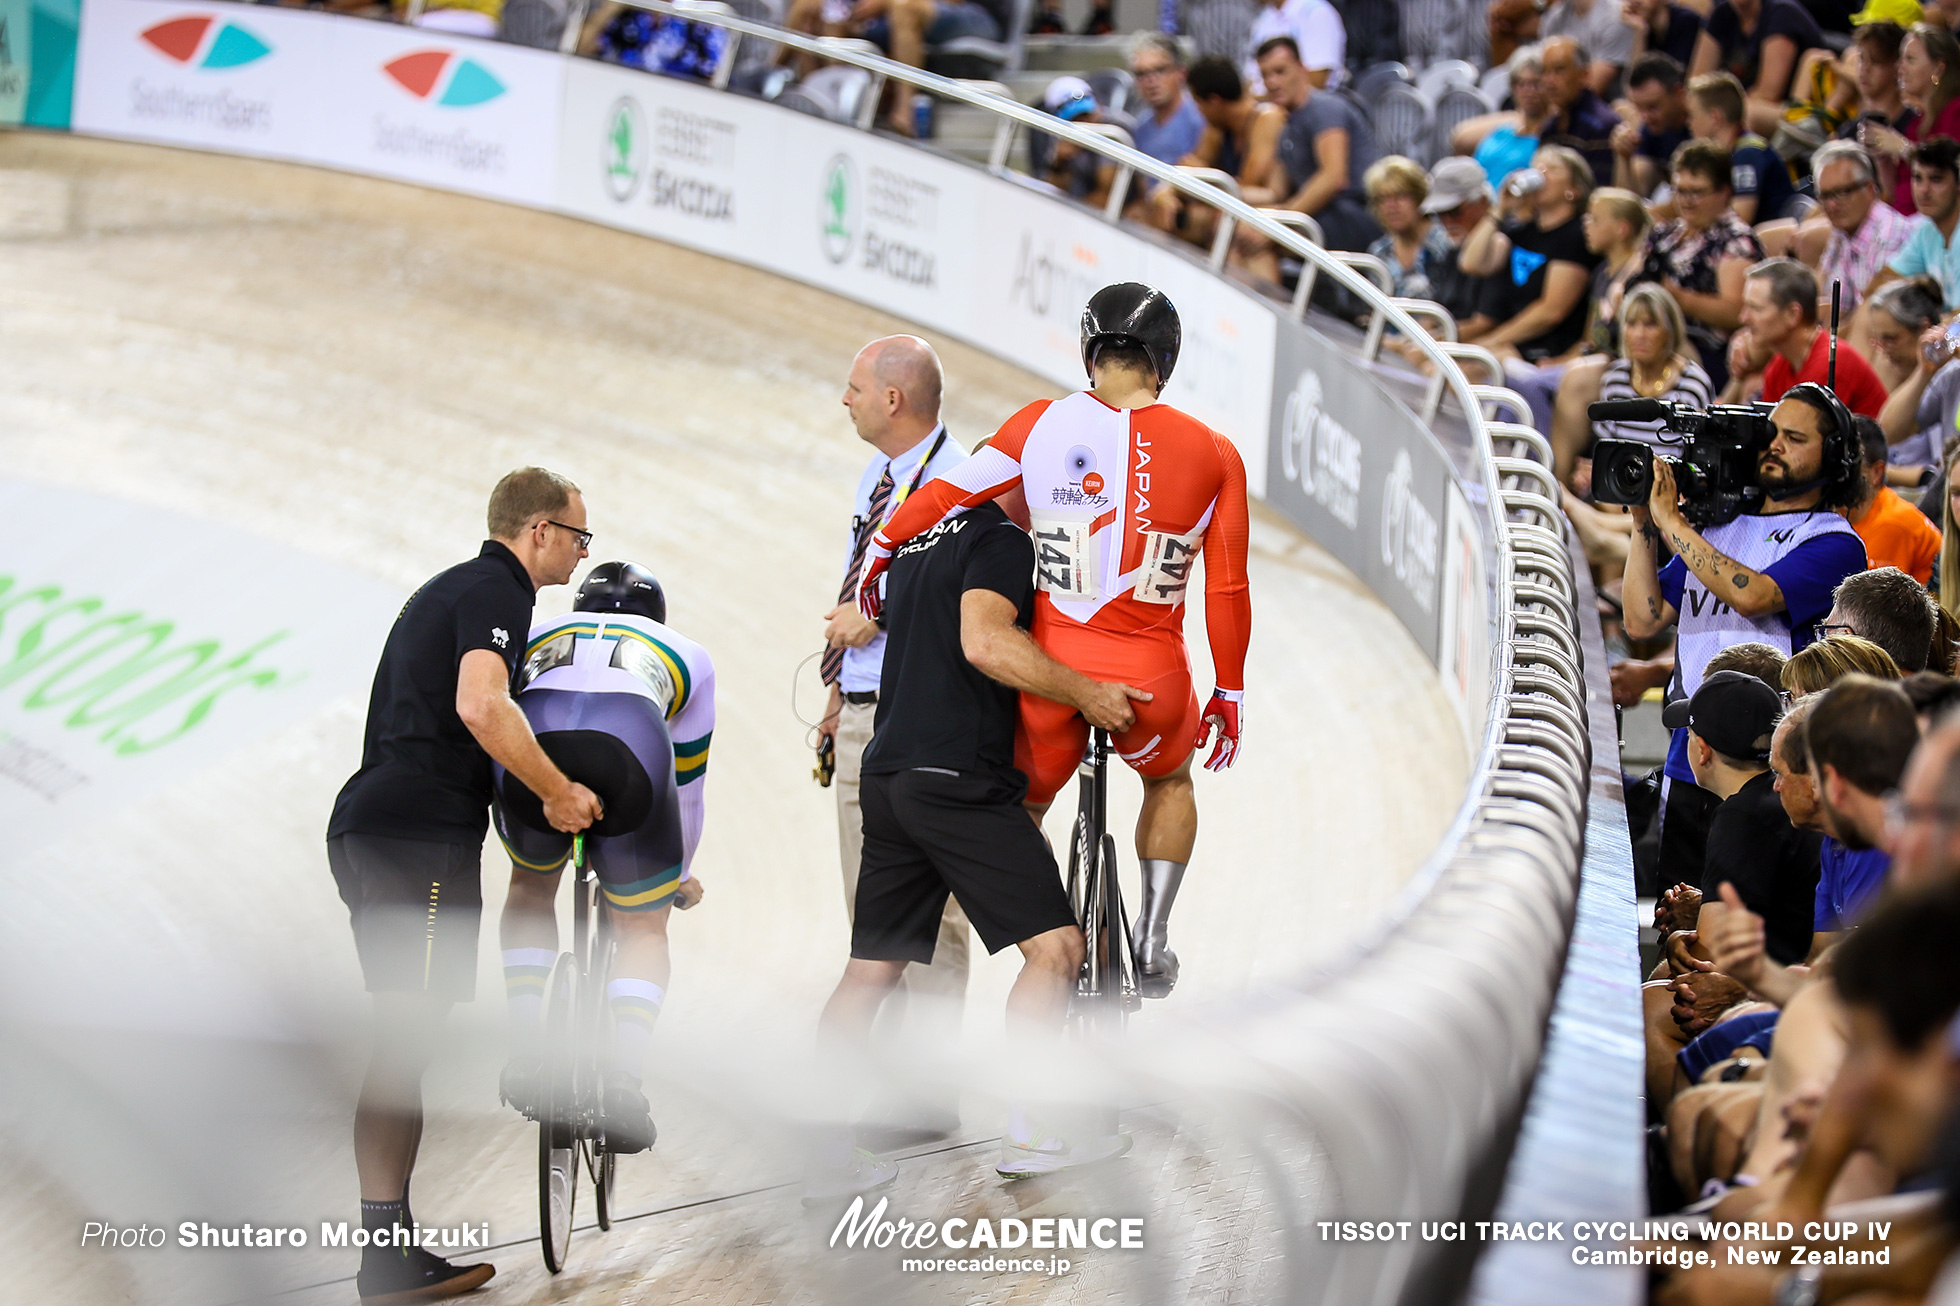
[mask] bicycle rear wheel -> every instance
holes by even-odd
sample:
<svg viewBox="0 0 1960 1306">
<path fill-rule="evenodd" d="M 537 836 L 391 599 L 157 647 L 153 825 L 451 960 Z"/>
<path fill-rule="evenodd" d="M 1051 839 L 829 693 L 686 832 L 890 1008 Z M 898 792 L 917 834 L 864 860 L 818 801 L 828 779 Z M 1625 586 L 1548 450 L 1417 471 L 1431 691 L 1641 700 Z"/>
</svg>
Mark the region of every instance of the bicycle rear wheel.
<svg viewBox="0 0 1960 1306">
<path fill-rule="evenodd" d="M 562 953 L 551 977 L 545 1008 L 545 1067 L 539 1111 L 539 1189 L 540 1241 L 544 1260 L 550 1273 L 559 1273 L 566 1265 L 580 1164 L 575 1085 L 577 967 L 572 953 Z"/>
</svg>

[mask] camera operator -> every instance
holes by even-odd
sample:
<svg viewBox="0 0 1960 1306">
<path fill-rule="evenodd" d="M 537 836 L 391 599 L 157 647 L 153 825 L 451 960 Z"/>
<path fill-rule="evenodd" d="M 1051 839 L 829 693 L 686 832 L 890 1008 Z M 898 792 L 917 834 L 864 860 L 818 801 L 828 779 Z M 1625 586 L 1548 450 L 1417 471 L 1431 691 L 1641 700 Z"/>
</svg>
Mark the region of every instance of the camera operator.
<svg viewBox="0 0 1960 1306">
<path fill-rule="evenodd" d="M 1756 479 L 1763 492 L 1761 509 L 1698 532 L 1684 513 L 1673 469 L 1665 459 L 1655 458 L 1648 505 L 1633 510 L 1637 525 L 1624 578 L 1625 631 L 1635 639 L 1652 638 L 1678 617 L 1676 670 L 1671 699 L 1693 696 L 1710 658 L 1729 645 L 1753 639 L 1790 653 L 1811 643 L 1813 624 L 1830 610 L 1836 584 L 1867 566 L 1864 544 L 1839 511 L 1860 497 L 1860 459 L 1848 415 L 1834 395 L 1813 383 L 1794 386 L 1770 413 L 1771 439 L 1757 458 Z M 1676 730 L 1668 754 L 1661 819 L 1660 882 L 1699 884 L 1713 796 L 1696 787 L 1687 759 L 1685 731 Z M 1676 555 L 1662 566 L 1663 541 Z"/>
</svg>

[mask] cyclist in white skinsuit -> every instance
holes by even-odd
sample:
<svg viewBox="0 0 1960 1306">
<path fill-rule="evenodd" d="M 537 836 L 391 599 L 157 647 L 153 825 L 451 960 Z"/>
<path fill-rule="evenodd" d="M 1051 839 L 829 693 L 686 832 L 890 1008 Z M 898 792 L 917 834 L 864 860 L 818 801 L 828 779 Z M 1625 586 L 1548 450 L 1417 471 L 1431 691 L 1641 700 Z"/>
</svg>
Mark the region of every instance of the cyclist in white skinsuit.
<svg viewBox="0 0 1960 1306">
<path fill-rule="evenodd" d="M 585 840 L 617 947 L 606 994 L 614 1017 L 613 1061 L 604 1086 L 605 1131 L 612 1150 L 637 1151 L 651 1145 L 654 1131 L 639 1079 L 670 974 L 666 929 L 670 906 L 690 907 L 702 894 L 689 869 L 703 829 L 706 764 L 714 723 L 714 670 L 706 650 L 664 624 L 665 599 L 651 574 L 631 563 L 607 563 L 595 568 L 581 587 L 574 612 L 534 626 L 519 675 L 516 699 L 548 755 L 600 795 L 605 811 Z M 498 769 L 496 823 L 514 867 L 500 929 L 516 1054 L 504 1075 L 503 1099 L 533 1115 L 541 1060 L 542 997 L 558 949 L 554 898 L 572 839 L 551 829 L 525 786 Z"/>
</svg>

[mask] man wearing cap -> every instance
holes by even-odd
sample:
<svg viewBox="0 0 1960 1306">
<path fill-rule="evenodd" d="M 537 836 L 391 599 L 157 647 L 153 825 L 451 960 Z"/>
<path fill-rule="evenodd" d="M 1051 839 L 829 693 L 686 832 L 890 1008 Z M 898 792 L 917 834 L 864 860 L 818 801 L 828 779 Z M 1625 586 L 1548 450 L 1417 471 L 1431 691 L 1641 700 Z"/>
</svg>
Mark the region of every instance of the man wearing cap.
<svg viewBox="0 0 1960 1306">
<path fill-rule="evenodd" d="M 1116 172 L 1115 164 L 1103 156 L 1040 132 L 1029 132 L 1031 172 L 1071 196 L 1100 208 L 1107 200 Z M 1102 123 L 1116 126 L 1132 134 L 1136 124 L 1128 115 L 1102 108 L 1086 80 L 1069 74 L 1055 78 L 1044 92 L 1043 109 L 1063 121 L 1078 124 Z"/>
<path fill-rule="evenodd" d="M 1457 264 L 1463 241 L 1488 212 L 1494 199 L 1487 173 L 1472 157 L 1454 156 L 1439 161 L 1429 172 L 1429 192 L 1420 209 L 1436 219 L 1448 235 L 1453 246 L 1448 256 L 1439 262 L 1431 277 L 1433 296 L 1458 320 L 1459 334 L 1465 339 L 1472 333 L 1470 324 L 1476 321 L 1481 280 L 1462 271 Z M 1479 329 L 1493 325 L 1486 320 Z"/>
<path fill-rule="evenodd" d="M 1690 699 L 1669 704 L 1663 714 L 1664 725 L 1687 732 L 1687 756 L 1697 784 L 1720 800 L 1709 827 L 1702 878 L 1704 893 L 1700 927 L 1712 928 L 1723 883 L 1731 884 L 1747 908 L 1765 920 L 1768 956 L 1786 966 L 1803 962 L 1810 952 L 1821 837 L 1793 827 L 1778 795 L 1769 762 L 1771 740 L 1782 706 L 1779 696 L 1760 679 L 1739 671 L 1719 671 L 1709 676 Z"/>
</svg>

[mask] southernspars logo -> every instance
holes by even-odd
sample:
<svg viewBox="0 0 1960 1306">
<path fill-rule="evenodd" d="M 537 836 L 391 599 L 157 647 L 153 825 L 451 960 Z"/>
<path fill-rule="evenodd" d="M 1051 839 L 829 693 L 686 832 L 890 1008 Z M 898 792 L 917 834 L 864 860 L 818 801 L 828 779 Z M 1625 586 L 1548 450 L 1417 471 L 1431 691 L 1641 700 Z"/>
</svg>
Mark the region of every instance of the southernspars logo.
<svg viewBox="0 0 1960 1306">
<path fill-rule="evenodd" d="M 609 192 L 616 201 L 624 202 L 632 196 L 643 175 L 648 147 L 645 116 L 637 102 L 630 97 L 621 97 L 614 104 L 609 115 L 604 147 L 604 177 Z"/>
<path fill-rule="evenodd" d="M 833 263 L 842 264 L 849 258 L 855 242 L 859 219 L 858 181 L 855 166 L 849 156 L 840 154 L 832 158 L 826 168 L 820 199 L 820 237 L 825 255 Z"/>
<path fill-rule="evenodd" d="M 272 53 L 272 47 L 256 34 L 236 23 L 209 16 L 192 16 L 166 20 L 140 32 L 141 39 L 165 57 L 179 64 L 209 71 L 231 69 L 255 62 Z"/>
<path fill-rule="evenodd" d="M 500 98 L 508 89 L 492 72 L 477 61 L 448 50 L 430 49 L 403 55 L 383 65 L 382 72 L 415 98 L 449 108 L 469 108 Z"/>
</svg>

